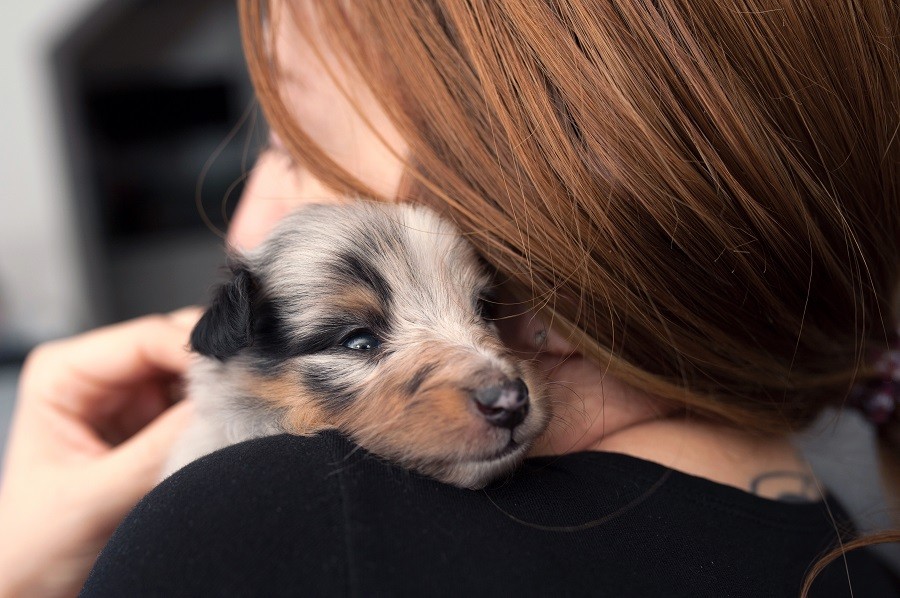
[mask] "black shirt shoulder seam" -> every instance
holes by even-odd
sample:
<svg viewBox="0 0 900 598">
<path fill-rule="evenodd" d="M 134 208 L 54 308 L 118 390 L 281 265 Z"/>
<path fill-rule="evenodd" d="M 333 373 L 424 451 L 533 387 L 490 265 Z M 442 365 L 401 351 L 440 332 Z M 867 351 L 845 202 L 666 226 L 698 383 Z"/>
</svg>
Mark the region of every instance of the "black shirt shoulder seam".
<svg viewBox="0 0 900 598">
<path fill-rule="evenodd" d="M 357 572 L 354 562 L 350 521 L 350 506 L 344 476 L 344 468 L 338 468 L 336 472 L 338 479 L 338 486 L 339 490 L 342 527 L 345 550 L 345 556 L 347 572 L 346 578 L 347 596 L 355 596 L 359 595 L 357 591 L 358 587 Z M 333 441 L 329 443 L 329 452 L 333 461 L 336 462 L 341 458 L 340 451 Z"/>
</svg>

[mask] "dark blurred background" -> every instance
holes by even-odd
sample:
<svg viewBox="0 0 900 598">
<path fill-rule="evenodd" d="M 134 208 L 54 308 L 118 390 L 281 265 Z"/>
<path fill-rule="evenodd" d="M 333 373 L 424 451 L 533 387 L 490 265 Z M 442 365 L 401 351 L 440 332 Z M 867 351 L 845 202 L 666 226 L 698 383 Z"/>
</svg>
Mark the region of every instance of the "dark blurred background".
<svg viewBox="0 0 900 598">
<path fill-rule="evenodd" d="M 244 65 L 235 0 L 30 0 L 26 3 L 5 3 L 0 21 L 0 72 L 4 73 L 2 86 L 0 181 L 0 429 L 2 442 L 21 358 L 38 342 L 135 316 L 205 302 L 209 289 L 220 276 L 224 255 L 221 236 L 243 187 L 243 181 L 266 137 Z"/>
<path fill-rule="evenodd" d="M 58 39 L 50 52 L 51 73 L 56 81 L 65 152 L 86 263 L 87 291 L 93 325 L 200 302 L 221 258 L 221 243 L 214 230 L 223 230 L 242 188 L 243 176 L 255 156 L 252 95 L 242 56 L 234 0 L 110 0 L 97 6 Z"/>
<path fill-rule="evenodd" d="M 221 241 L 214 231 L 224 229 L 262 139 L 241 50 L 234 0 L 33 0 L 4 10 L 4 43 L 13 46 L 3 60 L 11 59 L 4 122 L 2 261 L 0 265 L 0 358 L 13 361 L 36 342 L 101 324 L 201 301 L 221 259 Z"/>
</svg>

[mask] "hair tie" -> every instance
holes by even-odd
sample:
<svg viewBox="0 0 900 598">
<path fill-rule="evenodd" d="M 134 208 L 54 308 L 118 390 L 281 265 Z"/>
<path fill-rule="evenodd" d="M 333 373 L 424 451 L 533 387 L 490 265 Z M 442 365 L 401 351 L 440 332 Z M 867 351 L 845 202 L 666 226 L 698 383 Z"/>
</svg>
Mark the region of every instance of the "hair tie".
<svg viewBox="0 0 900 598">
<path fill-rule="evenodd" d="M 889 348 L 880 353 L 873 366 L 875 377 L 865 382 L 857 383 L 852 390 L 849 404 L 859 409 L 867 419 L 881 429 L 893 420 L 897 419 L 900 411 L 900 344 L 896 336 Z"/>
</svg>

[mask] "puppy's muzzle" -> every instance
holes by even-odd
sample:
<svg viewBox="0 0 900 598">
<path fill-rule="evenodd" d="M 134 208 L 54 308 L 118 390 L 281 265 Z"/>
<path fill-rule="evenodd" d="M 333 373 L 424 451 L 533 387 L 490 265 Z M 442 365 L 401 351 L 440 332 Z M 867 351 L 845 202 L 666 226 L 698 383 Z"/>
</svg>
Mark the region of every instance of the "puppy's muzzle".
<svg viewBox="0 0 900 598">
<path fill-rule="evenodd" d="M 513 380 L 508 380 L 500 384 L 479 389 L 474 392 L 474 402 L 479 412 L 487 422 L 494 426 L 504 428 L 513 429 L 524 421 L 529 411 L 529 393 L 527 387 L 520 377 Z"/>
</svg>

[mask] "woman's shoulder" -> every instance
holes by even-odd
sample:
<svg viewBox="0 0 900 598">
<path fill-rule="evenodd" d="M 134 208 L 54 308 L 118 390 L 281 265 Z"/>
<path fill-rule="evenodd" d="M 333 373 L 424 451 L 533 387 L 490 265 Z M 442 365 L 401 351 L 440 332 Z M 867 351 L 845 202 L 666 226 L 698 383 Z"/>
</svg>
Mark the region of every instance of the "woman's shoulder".
<svg viewBox="0 0 900 598">
<path fill-rule="evenodd" d="M 491 593 L 533 595 L 547 593 L 594 594 L 600 589 L 614 596 L 720 595 L 726 587 L 732 596 L 794 596 L 806 569 L 834 538 L 834 528 L 823 503 L 792 505 L 771 501 L 627 455 L 594 452 L 531 459 L 514 475 L 480 491 L 461 490 L 395 467 L 332 432 L 310 438 L 280 436 L 255 440 L 214 453 L 176 473 L 144 498 L 113 536 L 87 582 L 85 595 L 310 594 L 322 595 L 419 593 L 424 594 Z M 869 561 L 851 565 L 869 573 Z"/>
<path fill-rule="evenodd" d="M 308 576 L 306 590 L 315 595 L 341 594 L 347 574 L 343 536 L 344 514 L 340 500 L 340 476 L 334 475 L 348 442 L 336 435 L 327 434 L 303 439 L 285 435 L 257 439 L 225 448 L 193 462 L 160 483 L 135 506 L 113 535 L 96 562 L 82 593 L 86 595 L 110 596 L 249 595 L 251 587 L 280 587 L 295 580 L 297 559 L 290 557 L 299 551 L 316 553 L 318 574 Z"/>
</svg>

